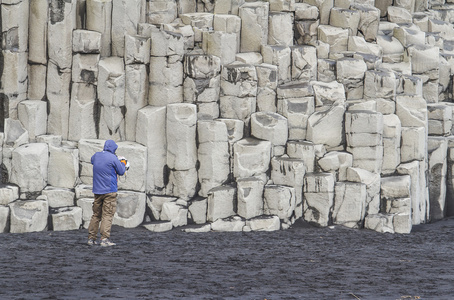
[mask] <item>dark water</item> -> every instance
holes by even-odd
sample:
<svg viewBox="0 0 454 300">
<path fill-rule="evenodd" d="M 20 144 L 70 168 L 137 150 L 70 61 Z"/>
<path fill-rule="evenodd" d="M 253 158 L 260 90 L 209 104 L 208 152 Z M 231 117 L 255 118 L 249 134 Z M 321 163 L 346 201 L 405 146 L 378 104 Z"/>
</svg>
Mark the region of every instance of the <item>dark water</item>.
<svg viewBox="0 0 454 300">
<path fill-rule="evenodd" d="M 112 239 L 118 246 L 105 248 L 86 245 L 87 230 L 0 235 L 0 299 L 243 299 L 454 299 L 454 219 L 446 219 L 433 224 L 415 226 L 410 235 L 382 234 L 366 230 L 353 230 L 340 227 L 331 228 L 315 228 L 299 222 L 289 230 L 273 232 L 221 233 L 185 233 L 178 229 L 163 233 L 152 233 L 143 228 L 127 229 L 113 226 Z"/>
</svg>

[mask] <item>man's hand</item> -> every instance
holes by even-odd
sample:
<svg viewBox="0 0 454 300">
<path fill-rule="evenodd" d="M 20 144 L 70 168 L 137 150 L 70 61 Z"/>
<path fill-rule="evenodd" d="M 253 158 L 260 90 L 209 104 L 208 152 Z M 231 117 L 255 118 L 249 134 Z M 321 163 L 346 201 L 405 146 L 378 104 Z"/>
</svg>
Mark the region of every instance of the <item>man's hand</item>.
<svg viewBox="0 0 454 300">
<path fill-rule="evenodd" d="M 124 157 L 123 156 L 119 156 L 118 158 L 122 164 L 123 163 L 125 166 L 126 170 L 129 170 L 130 165 L 129 164 L 128 160 Z"/>
</svg>

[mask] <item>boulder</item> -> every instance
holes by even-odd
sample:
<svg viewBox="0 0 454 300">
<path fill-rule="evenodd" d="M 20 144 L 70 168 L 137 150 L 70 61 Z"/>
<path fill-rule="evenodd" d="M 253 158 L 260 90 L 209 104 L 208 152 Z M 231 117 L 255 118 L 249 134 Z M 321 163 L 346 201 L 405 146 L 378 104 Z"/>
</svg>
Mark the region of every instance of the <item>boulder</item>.
<svg viewBox="0 0 454 300">
<path fill-rule="evenodd" d="M 267 44 L 270 45 L 288 46 L 292 46 L 294 37 L 293 28 L 294 15 L 293 12 L 269 12 L 268 17 L 268 39 Z"/>
<path fill-rule="evenodd" d="M 284 222 L 289 223 L 292 216 L 294 212 L 296 204 L 296 199 L 295 188 L 282 185 L 270 185 L 266 184 L 264 188 L 264 215 L 274 215 Z"/>
<path fill-rule="evenodd" d="M 203 224 L 207 222 L 207 206 L 208 202 L 207 198 L 203 198 L 199 199 L 195 199 L 189 203 L 188 210 L 189 215 L 190 213 L 191 219 L 195 224 Z"/>
<path fill-rule="evenodd" d="M 145 223 L 141 225 L 144 227 L 148 230 L 154 232 L 164 232 L 169 231 L 173 229 L 173 226 L 171 221 L 163 221 L 161 222 Z"/>
<path fill-rule="evenodd" d="M 274 146 L 279 145 L 285 145 L 287 141 L 288 135 L 288 130 L 287 119 L 281 115 L 276 113 L 268 112 L 256 112 L 251 115 L 251 135 L 258 139 L 270 141 Z"/>
<path fill-rule="evenodd" d="M 333 213 L 333 223 L 345 226 L 351 228 L 362 228 L 366 210 L 366 200 L 367 194 L 366 189 L 366 185 L 362 183 L 342 182 L 337 182 L 335 185 L 335 193 Z"/>
<path fill-rule="evenodd" d="M 184 226 L 187 225 L 187 219 L 188 209 L 182 205 L 181 205 L 176 202 L 165 202 L 162 207 L 161 218 L 162 220 L 166 221 L 170 221 L 174 227 Z"/>
<path fill-rule="evenodd" d="M 268 37 L 268 26 L 269 2 L 252 2 L 243 4 L 239 9 L 239 16 L 241 19 L 241 35 L 240 52 L 256 52 L 260 51 L 262 45 L 266 45 Z"/>
<path fill-rule="evenodd" d="M 23 233 L 30 232 L 43 231 L 47 230 L 48 212 L 48 204 L 46 200 L 18 200 L 9 204 L 10 210 L 10 233 Z"/>
<path fill-rule="evenodd" d="M 234 144 L 234 152 L 233 173 L 235 178 L 244 178 L 254 176 L 263 177 L 269 168 L 271 156 L 271 142 L 267 141 L 263 141 L 251 138 L 247 138 L 239 141 Z"/>
<path fill-rule="evenodd" d="M 243 231 L 243 229 L 246 225 L 245 221 L 240 217 L 236 216 L 231 218 L 219 219 L 217 220 L 211 224 L 211 228 L 213 231 L 228 232 L 238 232 Z"/>
<path fill-rule="evenodd" d="M 223 219 L 235 215 L 235 211 L 237 203 L 237 189 L 231 186 L 220 186 L 210 190 L 208 194 L 207 205 L 207 221 L 214 222 L 219 219 Z"/>
<path fill-rule="evenodd" d="M 291 75 L 292 60 L 291 59 L 291 48 L 287 46 L 280 46 L 264 45 L 261 49 L 261 53 L 263 58 L 263 62 L 269 64 L 276 65 L 278 68 L 278 82 L 281 84 L 288 82 L 290 82 L 292 78 Z"/>
<path fill-rule="evenodd" d="M 48 175 L 49 149 L 48 145 L 43 143 L 33 143 L 24 145 L 17 148 L 12 152 L 12 165 L 10 181 L 20 186 L 22 192 L 39 192 L 47 185 Z M 30 174 L 31 171 L 34 174 Z"/>
<path fill-rule="evenodd" d="M 305 175 L 303 188 L 304 192 L 303 214 L 304 220 L 315 225 L 324 227 L 330 225 L 333 208 L 335 179 L 332 173 L 309 173 Z"/>
<path fill-rule="evenodd" d="M 92 208 L 94 200 L 93 198 L 81 198 L 76 201 L 77 206 L 81 208 L 82 210 L 82 224 L 83 228 L 88 229 L 91 219 L 93 212 Z"/>
<path fill-rule="evenodd" d="M 247 178 L 241 178 L 237 180 L 237 188 L 238 210 L 238 215 L 246 219 L 250 219 L 259 216 L 263 214 L 263 209 L 264 205 L 262 196 L 264 188 L 264 182 L 258 178 L 251 177 Z"/>
<path fill-rule="evenodd" d="M 147 195 L 147 207 L 148 215 L 153 218 L 152 219 L 152 220 L 157 221 L 161 220 L 161 214 L 163 203 L 175 201 L 178 199 L 174 197 L 165 196 L 153 195 Z"/>
<path fill-rule="evenodd" d="M 135 35 L 125 35 L 125 64 L 149 64 L 150 60 L 151 42 L 151 38 L 143 36 Z"/>
<path fill-rule="evenodd" d="M 5 206 L 14 201 L 18 199 L 19 199 L 19 186 L 17 186 L 10 184 L 0 184 L 0 205 L 5 205 Z"/>
<path fill-rule="evenodd" d="M 305 141 L 288 141 L 286 147 L 286 152 L 289 158 L 298 159 L 302 160 L 306 169 L 306 172 L 311 173 L 309 172 L 314 172 L 315 162 L 315 146 L 313 143 Z"/>
<path fill-rule="evenodd" d="M 82 224 L 82 208 L 76 206 L 74 207 L 63 207 L 55 209 L 51 209 L 51 216 L 50 214 L 52 225 L 52 229 L 55 231 L 59 231 L 76 230 L 80 228 Z"/>
<path fill-rule="evenodd" d="M 113 225 L 118 225 L 127 228 L 133 228 L 139 226 L 143 222 L 145 213 L 146 199 L 146 194 L 132 191 L 119 191 L 117 194 L 117 203 L 116 210 L 113 221 Z"/>
<path fill-rule="evenodd" d="M 366 188 L 365 214 L 375 214 L 379 213 L 380 209 L 380 190 L 381 178 L 379 174 L 370 172 L 366 170 L 358 168 L 352 168 L 348 167 L 347 170 L 347 180 L 351 182 L 364 183 Z"/>
<path fill-rule="evenodd" d="M 18 117 L 24 127 L 27 131 L 29 136 L 29 140 L 33 142 L 36 140 L 36 136 L 46 134 L 47 130 L 47 106 L 45 101 L 35 100 L 26 100 L 19 103 L 18 108 Z"/>
<path fill-rule="evenodd" d="M 47 176 L 48 180 L 48 184 L 52 186 L 64 188 L 74 188 L 78 182 L 79 170 L 79 149 L 65 146 L 57 147 L 51 145 L 49 146 L 48 171 L 48 175 Z"/>
<path fill-rule="evenodd" d="M 263 216 L 259 217 L 256 217 L 252 219 L 246 221 L 246 226 L 250 227 L 252 231 L 276 231 L 280 229 L 280 222 L 279 217 L 275 216 Z"/>
<path fill-rule="evenodd" d="M 42 191 L 42 195 L 46 196 L 47 198 L 48 204 L 50 208 L 68 207 L 73 206 L 74 206 L 74 202 L 75 192 L 68 188 L 64 188 L 48 186 Z"/>
<path fill-rule="evenodd" d="M 326 153 L 323 157 L 318 160 L 318 165 L 322 171 L 332 173 L 338 181 L 343 181 L 347 180 L 347 171 L 349 167 L 352 167 L 353 163 L 353 158 L 352 154 L 346 152 L 333 151 Z"/>
</svg>

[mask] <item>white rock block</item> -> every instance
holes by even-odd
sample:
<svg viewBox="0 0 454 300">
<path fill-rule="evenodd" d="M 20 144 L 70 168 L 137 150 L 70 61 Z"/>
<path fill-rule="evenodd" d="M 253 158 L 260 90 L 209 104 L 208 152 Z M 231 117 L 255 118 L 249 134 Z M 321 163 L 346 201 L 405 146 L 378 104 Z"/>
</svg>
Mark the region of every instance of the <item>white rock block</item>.
<svg viewBox="0 0 454 300">
<path fill-rule="evenodd" d="M 345 29 L 328 25 L 320 25 L 318 28 L 318 36 L 319 40 L 330 45 L 330 53 L 341 52 L 347 50 L 349 30 Z"/>
<path fill-rule="evenodd" d="M 306 3 L 303 3 L 299 2 L 294 4 L 295 18 L 295 20 L 315 20 L 319 19 L 319 11 L 318 7 L 314 5 L 310 5 Z"/>
<path fill-rule="evenodd" d="M 47 198 L 48 204 L 50 208 L 66 207 L 73 206 L 74 206 L 74 202 L 75 192 L 68 188 L 64 188 L 48 186 L 42 191 L 42 195 L 46 196 Z"/>
<path fill-rule="evenodd" d="M 291 49 L 291 57 L 292 61 L 291 68 L 291 77 L 292 81 L 298 81 L 302 82 L 315 81 L 317 78 L 317 52 L 315 47 L 311 46 L 292 46 Z"/>
<path fill-rule="evenodd" d="M 80 184 L 76 186 L 74 190 L 76 199 L 86 198 L 90 198 L 93 197 L 92 189 L 92 185 L 82 184 Z"/>
<path fill-rule="evenodd" d="M 344 104 L 346 101 L 346 92 L 345 88 L 343 84 L 335 80 L 328 82 L 317 81 L 311 82 L 315 99 L 316 111 L 323 111 L 327 110 L 332 106 L 338 104 Z"/>
<path fill-rule="evenodd" d="M 95 53 L 100 53 L 101 49 L 102 34 L 99 32 L 90 30 L 76 29 L 73 33 L 72 48 L 74 53 L 82 53 L 86 54 Z"/>
<path fill-rule="evenodd" d="M 49 110 L 48 117 L 47 132 L 51 134 L 61 135 L 65 140 L 68 136 L 70 101 L 70 94 L 71 74 L 70 69 L 61 69 L 53 63 L 49 62 L 47 70 L 47 96 L 49 104 L 48 105 Z"/>
<path fill-rule="evenodd" d="M 91 139 L 81 139 L 79 142 L 79 155 L 80 161 L 84 162 L 91 163 L 91 157 L 97 152 L 102 151 L 104 146 L 105 140 Z"/>
<path fill-rule="evenodd" d="M 353 158 L 352 154 L 346 152 L 332 151 L 327 153 L 321 158 L 317 162 L 322 171 L 332 173 L 338 181 L 343 181 L 347 180 L 347 172 L 348 168 L 352 167 L 353 163 Z"/>
<path fill-rule="evenodd" d="M 50 145 L 49 147 L 48 174 L 47 176 L 48 180 L 48 184 L 52 186 L 64 188 L 74 188 L 78 182 L 79 170 L 79 149 L 65 146 L 57 147 Z"/>
<path fill-rule="evenodd" d="M 289 157 L 294 159 L 298 159 L 302 160 L 306 169 L 308 173 L 314 172 L 315 162 L 315 146 L 313 143 L 305 141 L 288 141 L 286 147 L 286 152 Z"/>
<path fill-rule="evenodd" d="M 281 115 L 276 113 L 257 112 L 251 115 L 251 135 L 258 139 L 266 140 L 270 141 L 274 145 L 285 145 L 287 141 L 288 137 L 288 128 L 287 119 Z"/>
<path fill-rule="evenodd" d="M 361 183 L 341 182 L 337 182 L 335 186 L 335 195 L 333 213 L 333 223 L 345 226 L 351 228 L 361 228 L 365 216 L 366 208 L 366 200 L 367 194 L 366 189 L 366 185 Z"/>
<path fill-rule="evenodd" d="M 257 93 L 257 75 L 255 67 L 251 65 L 243 64 L 230 64 L 222 67 L 221 73 L 221 84 L 222 96 L 250 97 L 255 97 Z"/>
<path fill-rule="evenodd" d="M 42 82 L 46 82 L 47 70 L 47 65 L 39 65 L 41 64 L 32 65 L 28 64 L 28 90 L 27 97 L 30 99 L 43 99 L 46 94 L 46 85 L 42 84 Z"/>
<path fill-rule="evenodd" d="M 329 20 L 330 12 L 334 5 L 334 0 L 305 0 L 304 3 L 306 3 L 310 5 L 315 6 L 318 8 L 320 17 L 320 23 L 325 25 L 329 23 Z"/>
<path fill-rule="evenodd" d="M 141 20 L 142 6 L 142 0 L 117 0 L 112 2 L 112 30 L 111 34 L 112 42 L 112 55 L 115 56 L 124 57 L 125 53 L 125 35 L 133 35 L 137 34 L 137 27 Z"/>
<path fill-rule="evenodd" d="M 377 68 L 378 70 L 378 66 L 381 62 L 382 64 L 383 49 L 378 45 L 376 43 L 368 42 L 363 37 L 357 36 L 350 36 L 348 40 L 348 51 L 352 51 L 357 52 L 352 56 L 362 57 L 365 61 L 369 70 L 373 70 Z"/>
<path fill-rule="evenodd" d="M 146 19 L 147 23 L 159 25 L 160 24 L 170 23 L 174 21 L 177 17 L 178 10 L 177 1 L 173 0 L 167 1 L 169 0 L 155 0 L 153 1 L 147 1 L 147 10 Z"/>
<path fill-rule="evenodd" d="M 116 211 L 113 220 L 113 224 L 121 226 L 127 228 L 134 228 L 138 226 L 143 222 L 145 213 L 146 201 L 146 195 L 142 193 L 130 191 L 119 191 L 117 194 L 117 202 Z"/>
<path fill-rule="evenodd" d="M 240 52 L 259 52 L 262 45 L 267 45 L 268 35 L 268 26 L 269 4 L 268 2 L 252 2 L 243 4 L 239 9 L 239 16 L 241 19 L 241 41 Z"/>
<path fill-rule="evenodd" d="M 273 157 L 271 161 L 271 180 L 275 183 L 273 184 L 284 185 L 294 187 L 297 189 L 300 189 L 304 182 L 304 178 L 306 173 L 305 166 L 303 160 L 281 157 Z"/>
<path fill-rule="evenodd" d="M 257 217 L 246 221 L 246 226 L 250 227 L 252 231 L 275 231 L 279 230 L 281 226 L 279 217 L 277 216 L 260 216 L 262 217 Z"/>
<path fill-rule="evenodd" d="M 421 217 L 421 206 L 424 199 L 424 196 L 420 194 L 421 185 L 420 180 L 420 176 L 419 163 L 416 161 L 412 161 L 412 162 L 399 165 L 399 166 L 396 170 L 398 174 L 403 175 L 409 175 L 411 182 L 410 190 L 411 208 L 412 224 L 416 225 L 420 224 L 422 220 Z"/>
<path fill-rule="evenodd" d="M 181 199 L 188 200 L 192 198 L 196 193 L 196 188 L 198 181 L 197 170 L 195 167 L 187 170 L 170 170 L 169 181 L 166 187 L 166 195 L 169 195 L 181 198 Z"/>
<path fill-rule="evenodd" d="M 166 134 L 167 136 L 167 164 L 170 169 L 181 170 L 187 170 L 195 167 L 197 159 L 196 134 L 196 127 L 197 117 L 196 106 L 193 104 L 188 104 L 182 103 L 180 104 L 171 104 L 167 106 Z"/>
<path fill-rule="evenodd" d="M 111 106 L 105 106 L 101 105 L 101 110 L 99 120 L 99 132 L 98 136 L 102 139 L 123 140 L 125 139 L 125 122 L 123 112 L 124 112 L 123 107 Z"/>
<path fill-rule="evenodd" d="M 347 111 L 345 114 L 345 129 L 346 133 L 368 133 L 372 134 L 375 133 L 379 134 L 383 134 L 383 121 L 384 123 L 383 115 L 380 113 L 372 111 L 366 111 L 355 110 L 351 111 Z"/>
<path fill-rule="evenodd" d="M 166 222 L 156 222 L 144 224 L 141 226 L 143 226 L 148 230 L 154 232 L 164 232 L 169 231 L 173 229 L 173 225 L 172 222 L 168 221 L 164 221 Z"/>
<path fill-rule="evenodd" d="M 104 106 L 110 106 L 119 107 L 125 105 L 125 68 L 122 57 L 107 57 L 109 58 L 104 58 L 99 61 L 99 67 L 98 80 L 100 84 L 97 86 L 97 90 L 100 103 Z"/>
<path fill-rule="evenodd" d="M 393 222 L 394 230 L 396 233 L 407 234 L 411 233 L 412 227 L 411 214 L 399 213 L 394 215 Z"/>
<path fill-rule="evenodd" d="M 71 78 L 72 82 L 80 82 L 93 84 L 97 84 L 98 74 L 98 62 L 100 58 L 100 54 L 78 54 L 73 55 L 72 78 Z"/>
<path fill-rule="evenodd" d="M 241 18 L 236 15 L 226 14 L 219 14 L 215 13 L 213 20 L 213 30 L 216 31 L 222 31 L 228 33 L 233 33 L 236 35 L 237 41 L 237 52 L 239 52 L 241 39 L 240 40 L 241 26 Z"/>
<path fill-rule="evenodd" d="M 394 72 L 381 71 L 371 70 L 365 73 L 364 86 L 364 96 L 370 99 L 377 98 L 394 99 L 396 93 L 397 85 L 397 81 Z"/>
<path fill-rule="evenodd" d="M 74 207 L 62 207 L 57 209 L 51 210 L 51 217 L 52 227 L 53 231 L 60 231 L 77 230 L 81 227 L 82 223 L 82 208 L 76 206 Z"/>
<path fill-rule="evenodd" d="M 259 216 L 263 214 L 264 205 L 262 195 L 263 197 L 264 183 L 262 180 L 252 177 L 242 178 L 237 180 L 237 185 L 238 215 L 246 219 L 250 219 Z"/>
<path fill-rule="evenodd" d="M 270 45 L 288 46 L 292 46 L 294 37 L 293 28 L 294 17 L 293 13 L 289 12 L 269 12 L 268 17 L 268 40 L 267 44 Z"/>
<path fill-rule="evenodd" d="M 383 209 L 384 213 L 396 214 L 403 213 L 401 214 L 406 214 L 408 217 L 411 213 L 412 208 L 411 205 L 411 199 L 409 198 L 393 198 L 389 199 L 385 199 L 384 203 L 383 204 Z"/>
<path fill-rule="evenodd" d="M 314 20 L 295 20 L 295 27 L 294 32 L 295 36 L 295 40 L 298 45 L 316 45 L 318 41 L 318 27 L 321 22 L 318 19 Z"/>
<path fill-rule="evenodd" d="M 200 186 L 199 196 L 206 197 L 211 189 L 221 185 L 227 181 L 230 172 L 228 136 L 226 123 L 216 121 L 200 121 L 197 123 L 198 139 L 198 160 L 200 165 L 198 171 Z"/>
<path fill-rule="evenodd" d="M 402 7 L 390 6 L 388 6 L 387 11 L 387 19 L 389 22 L 396 23 L 411 23 L 412 21 L 412 17 L 410 12 L 406 9 Z"/>
<path fill-rule="evenodd" d="M 181 205 L 177 204 L 177 202 L 165 202 L 162 207 L 161 219 L 167 221 L 171 221 L 173 227 L 178 227 L 187 225 L 187 219 L 188 209 L 186 208 Z"/>
<path fill-rule="evenodd" d="M 0 233 L 5 233 L 9 232 L 10 222 L 10 216 L 9 218 L 10 212 L 10 208 L 7 206 L 0 206 Z"/>
<path fill-rule="evenodd" d="M 154 194 L 163 194 L 165 191 L 165 170 L 167 162 L 167 149 L 166 126 L 166 107 L 158 107 L 146 106 L 138 111 L 136 134 L 136 142 L 137 142 L 147 147 L 146 192 Z"/>
<path fill-rule="evenodd" d="M 125 64 L 148 64 L 150 61 L 151 41 L 150 37 L 139 36 L 135 35 L 125 35 Z"/>
<path fill-rule="evenodd" d="M 219 219 L 223 219 L 235 215 L 235 211 L 234 211 L 237 201 L 237 189 L 231 186 L 220 186 L 214 188 L 210 190 L 208 194 L 207 205 L 207 216 L 206 220 L 210 222 L 214 222 Z"/>
<path fill-rule="evenodd" d="M 265 185 L 264 190 L 264 215 L 275 215 L 281 220 L 286 223 L 289 222 L 294 212 L 296 205 L 296 195 L 295 188 L 282 185 Z"/>
<path fill-rule="evenodd" d="M 371 42 L 375 41 L 378 34 L 379 27 L 380 21 L 380 10 L 375 7 L 368 5 L 355 4 L 351 6 L 352 11 L 353 10 L 359 11 L 360 15 L 360 19 L 358 27 L 358 35 L 364 37 L 366 41 Z"/>
<path fill-rule="evenodd" d="M 77 141 L 81 139 L 97 139 L 97 134 L 95 120 L 96 90 L 96 86 L 84 83 L 73 83 L 71 96 L 70 107 L 69 123 L 68 140 Z"/>
<path fill-rule="evenodd" d="M 163 204 L 167 202 L 174 202 L 178 199 L 174 197 L 165 196 L 149 195 L 147 197 L 147 210 L 148 210 L 152 211 L 150 216 L 156 221 L 161 220 L 161 216 L 162 208 Z"/>
<path fill-rule="evenodd" d="M 263 177 L 269 168 L 271 156 L 271 142 L 267 141 L 263 141 L 251 138 L 246 138 L 239 141 L 234 144 L 234 163 L 233 161 L 234 169 L 234 178 L 243 178 L 255 176 Z"/>
<path fill-rule="evenodd" d="M 34 143 L 21 146 L 15 149 L 12 153 L 12 165 L 10 181 L 20 186 L 22 192 L 37 192 L 42 190 L 47 185 L 48 173 L 49 151 L 48 145 L 43 143 Z"/>
<path fill-rule="evenodd" d="M 191 202 L 188 207 L 188 211 L 191 217 L 192 221 L 196 224 L 205 224 L 207 221 L 207 206 L 208 206 L 207 202 L 208 202 L 207 198 L 203 198 L 201 199 L 196 199 Z"/>
<path fill-rule="evenodd" d="M 19 233 L 34 232 L 43 231 L 47 230 L 48 214 L 48 204 L 46 200 L 18 200 L 9 204 L 10 210 L 10 233 Z"/>
<path fill-rule="evenodd" d="M 19 187 L 11 184 L 0 184 L 0 205 L 4 205 L 5 206 L 14 201 L 18 199 L 19 199 Z"/>
<path fill-rule="evenodd" d="M 130 190 L 132 191 L 143 192 L 145 191 L 146 183 L 147 166 L 148 162 L 147 147 L 134 142 L 124 141 L 122 142 L 118 142 L 118 148 L 116 152 L 116 155 L 125 157 L 128 161 L 130 165 L 129 170 L 125 173 L 124 177 L 119 177 L 118 181 L 118 185 L 119 189 Z"/>
<path fill-rule="evenodd" d="M 71 68 L 72 60 L 72 33 L 75 28 L 76 30 L 76 12 L 77 0 L 71 0 L 63 3 L 55 1 L 49 2 L 49 13 L 47 42 L 48 52 L 48 58 L 52 61 L 61 69 Z"/>
<path fill-rule="evenodd" d="M 282 115 L 287 118 L 288 125 L 289 129 L 289 133 L 288 140 L 302 140 L 306 139 L 307 129 L 307 121 L 310 115 L 315 111 L 314 102 L 314 98 L 312 97 L 291 98 L 289 99 L 284 96 L 279 95 L 281 90 L 278 87 L 278 105 L 277 109 L 278 113 Z"/>
<path fill-rule="evenodd" d="M 348 9 L 337 7 L 335 7 L 331 10 L 329 22 L 329 25 L 341 28 L 349 29 L 349 36 L 356 36 L 358 31 L 358 27 L 360 20 L 360 15 L 359 11 Z"/>
<path fill-rule="evenodd" d="M 216 56 L 220 58 L 222 64 L 229 64 L 235 61 L 237 51 L 238 47 L 238 38 L 237 34 L 233 33 L 229 33 L 220 31 L 204 31 L 202 35 L 202 48 L 205 54 Z"/>
<path fill-rule="evenodd" d="M 408 95 L 396 96 L 396 114 L 399 118 L 403 127 L 427 127 L 427 104 L 425 100 L 420 96 L 416 95 L 412 96 Z"/>
<path fill-rule="evenodd" d="M 198 54 L 188 54 L 184 56 L 184 69 L 185 75 L 194 79 L 210 79 L 217 76 L 221 71 L 221 62 L 220 58 L 212 55 Z"/>
<path fill-rule="evenodd" d="M 382 201 L 386 201 L 387 199 L 408 198 L 410 197 L 410 191 L 411 179 L 409 175 L 401 175 L 399 176 L 395 176 L 385 177 L 381 178 L 381 197 Z"/>
<path fill-rule="evenodd" d="M 381 213 L 377 214 L 371 214 L 366 216 L 365 219 L 365 223 L 364 227 L 367 229 L 376 231 L 382 233 L 395 233 L 394 229 L 393 218 L 394 220 L 394 215 L 390 214 L 384 214 Z"/>
<path fill-rule="evenodd" d="M 442 220 L 446 215 L 446 185 L 447 163 L 447 142 L 446 138 L 438 137 L 433 137 L 429 136 L 427 144 L 428 158 L 428 166 L 429 174 L 428 179 L 430 206 L 430 219 L 433 221 Z"/>
<path fill-rule="evenodd" d="M 232 218 L 219 219 L 214 222 L 211 224 L 211 228 L 213 231 L 228 232 L 238 232 L 242 231 L 245 226 L 245 221 L 240 218 L 240 217 L 237 216 Z"/>
<path fill-rule="evenodd" d="M 307 173 L 304 179 L 303 189 L 304 193 L 325 193 L 334 192 L 335 181 L 335 177 L 330 173 Z"/>
<path fill-rule="evenodd" d="M 77 206 L 81 208 L 82 210 L 82 224 L 83 228 L 88 229 L 91 218 L 93 213 L 92 208 L 94 200 L 93 198 L 81 198 L 76 201 Z"/>
<path fill-rule="evenodd" d="M 402 132 L 401 155 L 401 162 L 409 162 L 413 160 L 423 160 L 426 156 L 427 147 L 426 146 L 426 131 L 424 127 L 402 127 Z"/>
<path fill-rule="evenodd" d="M 28 35 L 28 41 L 29 47 L 28 52 L 28 57 L 29 61 L 36 63 L 43 64 L 47 64 L 47 36 L 49 1 L 43 0 L 38 1 L 29 1 Z M 21 19 L 27 19 L 25 18 L 18 18 Z M 39 98 L 33 98 L 36 99 L 41 99 Z"/>
<path fill-rule="evenodd" d="M 144 64 L 134 64 L 132 65 L 126 65 L 125 92 L 125 105 L 126 109 L 125 118 L 125 129 L 126 139 L 130 141 L 135 141 L 136 137 L 136 128 L 139 110 L 148 104 L 148 78 L 147 69 Z"/>
<path fill-rule="evenodd" d="M 152 41 L 151 46 L 151 56 L 158 57 L 170 57 L 172 62 L 181 61 L 185 53 L 184 48 L 184 39 L 182 34 L 169 31 L 162 30 L 157 27 L 153 26 L 150 31 L 150 36 Z"/>
<path fill-rule="evenodd" d="M 112 38 L 111 34 L 112 22 L 112 0 L 88 0 L 86 3 L 86 10 L 87 14 L 86 19 L 86 25 L 87 29 L 101 33 L 101 37 L 100 52 L 102 57 L 106 57 L 111 56 L 111 44 Z"/>
<path fill-rule="evenodd" d="M 244 122 L 240 120 L 232 119 L 225 119 L 219 118 L 221 119 L 217 119 L 217 121 L 223 122 L 226 124 L 227 128 L 229 143 L 231 144 L 236 142 L 242 139 L 244 135 Z"/>
<path fill-rule="evenodd" d="M 366 187 L 366 194 L 365 210 L 366 214 L 378 214 L 380 210 L 380 190 L 381 178 L 379 174 L 370 172 L 366 170 L 358 168 L 350 168 L 350 166 L 347 170 L 347 180 L 351 182 L 363 183 Z"/>
<path fill-rule="evenodd" d="M 292 78 L 291 73 L 292 62 L 291 57 L 291 48 L 287 46 L 283 46 L 263 45 L 261 49 L 261 53 L 263 58 L 263 62 L 269 64 L 276 65 L 278 68 L 278 81 L 280 84 L 291 81 Z"/>
<path fill-rule="evenodd" d="M 430 72 L 438 72 L 439 66 L 439 56 L 438 58 L 439 49 L 440 48 L 428 45 L 413 45 L 408 48 L 408 55 L 411 61 L 412 70 L 413 74 L 426 74 Z"/>
<path fill-rule="evenodd" d="M 193 29 L 191 25 L 185 25 L 181 23 L 163 23 L 165 24 L 161 24 L 162 28 L 167 31 L 172 32 L 179 34 L 181 34 L 183 38 L 183 44 L 184 50 L 190 50 L 194 48 L 195 43 L 194 38 L 195 34 Z M 140 29 L 141 25 L 145 25 L 144 27 L 151 25 L 152 24 L 145 23 L 141 23 L 143 24 L 139 24 L 139 28 L 138 30 L 140 33 Z M 178 3 L 180 4 L 183 2 L 181 1 Z M 190 2 L 192 1 L 191 0 L 187 0 Z M 195 2 L 191 2 L 193 3 L 195 4 Z"/>
<path fill-rule="evenodd" d="M 428 120 L 428 135 L 442 135 L 446 136 L 451 135 L 452 121 L 452 106 L 441 104 L 427 104 Z"/>
<path fill-rule="evenodd" d="M 317 226 L 325 227 L 329 225 L 333 206 L 334 192 L 322 193 L 315 193 L 309 192 L 304 194 L 304 205 L 305 209 L 303 213 L 304 220 L 308 222 Z"/>
<path fill-rule="evenodd" d="M 395 27 L 393 30 L 393 37 L 394 37 L 399 40 L 404 47 L 409 47 L 413 45 L 425 45 L 426 34 L 422 31 L 416 26 L 412 24 L 412 25 L 408 26 L 404 26 L 406 25 Z"/>
<path fill-rule="evenodd" d="M 159 57 L 152 56 L 150 60 L 149 87 L 148 94 L 148 104 L 155 106 L 164 106 L 171 103 L 179 103 L 183 102 L 183 65 L 180 60 L 174 61 L 167 57 L 157 56 Z"/>
<path fill-rule="evenodd" d="M 308 119 L 307 124 L 307 135 L 306 139 L 316 144 L 323 144 L 329 149 L 337 149 L 342 143 L 342 138 L 343 122 L 345 109 L 344 105 L 334 105 L 326 111 L 320 112 L 316 112 L 311 115 Z"/>
<path fill-rule="evenodd" d="M 38 100 L 26 100 L 19 103 L 18 108 L 18 117 L 21 122 L 28 133 L 30 141 L 36 141 L 36 136 L 46 134 L 47 126 L 47 106 L 46 102 Z"/>
<path fill-rule="evenodd" d="M 403 57 L 404 49 L 403 45 L 394 37 L 386 35 L 378 35 L 377 38 L 377 43 L 383 50 L 383 62 L 388 63 L 399 63 L 403 61 Z"/>
</svg>

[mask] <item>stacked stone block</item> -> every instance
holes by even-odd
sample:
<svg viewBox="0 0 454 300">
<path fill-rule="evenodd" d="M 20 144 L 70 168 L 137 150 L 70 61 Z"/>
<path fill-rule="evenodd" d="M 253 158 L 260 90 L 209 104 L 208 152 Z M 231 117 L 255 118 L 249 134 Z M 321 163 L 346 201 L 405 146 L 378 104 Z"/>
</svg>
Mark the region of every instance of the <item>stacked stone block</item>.
<svg viewBox="0 0 454 300">
<path fill-rule="evenodd" d="M 223 230 L 230 231 L 274 230 L 287 228 L 300 218 L 318 226 L 345 226 L 351 228 L 367 228 L 383 232 L 409 233 L 412 225 L 439 220 L 453 214 L 451 141 L 452 137 L 452 38 L 454 31 L 444 1 L 391 1 L 275 0 L 264 2 L 226 1 L 146 1 L 142 0 L 32 1 L 17 0 L 0 2 L 2 39 L 0 97 L 1 180 L 5 185 L 0 188 L 0 232 L 70 230 L 87 226 L 91 215 L 92 154 L 101 150 L 106 139 L 113 139 L 119 144 L 118 154 L 128 158 L 132 168 L 119 181 L 119 204 L 115 223 L 125 227 L 143 226 L 154 231 L 163 231 L 192 222 L 201 226 L 191 231 Z"/>
</svg>

